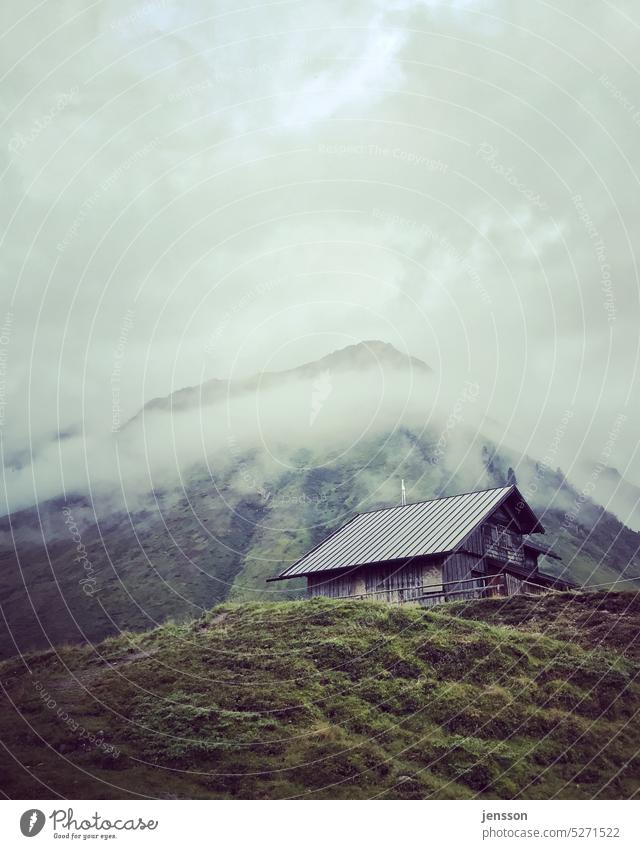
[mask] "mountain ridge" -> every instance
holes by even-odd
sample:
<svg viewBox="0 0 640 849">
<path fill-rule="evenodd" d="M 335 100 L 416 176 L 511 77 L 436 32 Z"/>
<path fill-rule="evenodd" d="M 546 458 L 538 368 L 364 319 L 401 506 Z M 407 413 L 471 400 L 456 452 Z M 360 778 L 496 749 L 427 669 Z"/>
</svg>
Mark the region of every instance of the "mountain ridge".
<svg viewBox="0 0 640 849">
<path fill-rule="evenodd" d="M 374 368 L 391 369 L 408 369 L 424 376 L 433 374 L 433 370 L 423 361 L 409 354 L 402 353 L 390 343 L 379 340 L 365 340 L 331 352 L 316 360 L 309 361 L 297 366 L 282 370 L 258 372 L 246 378 L 233 379 L 213 378 L 197 385 L 184 387 L 168 394 L 151 399 L 126 423 L 125 427 L 135 422 L 148 413 L 161 412 L 181 412 L 198 407 L 217 403 L 231 397 L 271 388 L 289 380 L 307 380 L 318 376 L 327 371 L 342 373 L 370 370 Z"/>
</svg>

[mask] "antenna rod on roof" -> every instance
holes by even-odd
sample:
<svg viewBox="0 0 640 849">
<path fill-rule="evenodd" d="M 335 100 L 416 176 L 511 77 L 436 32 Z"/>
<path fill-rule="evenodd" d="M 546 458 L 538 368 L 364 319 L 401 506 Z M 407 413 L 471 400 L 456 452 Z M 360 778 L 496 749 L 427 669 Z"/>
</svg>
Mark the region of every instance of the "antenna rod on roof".
<svg viewBox="0 0 640 849">
<path fill-rule="evenodd" d="M 406 493 L 404 479 L 401 479 L 401 506 L 405 506 L 406 504 Z"/>
</svg>

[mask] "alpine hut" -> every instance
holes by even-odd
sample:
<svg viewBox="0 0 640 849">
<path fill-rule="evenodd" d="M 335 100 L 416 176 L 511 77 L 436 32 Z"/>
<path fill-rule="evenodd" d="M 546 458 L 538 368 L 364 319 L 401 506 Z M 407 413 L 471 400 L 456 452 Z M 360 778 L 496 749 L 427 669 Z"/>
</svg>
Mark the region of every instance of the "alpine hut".
<svg viewBox="0 0 640 849">
<path fill-rule="evenodd" d="M 565 590 L 574 586 L 571 582 L 540 571 L 538 561 L 540 556 L 561 560 L 557 554 L 530 538 L 530 534 L 544 534 L 544 528 L 515 485 L 512 485 L 364 512 L 356 515 L 322 542 L 270 581 L 307 577 L 308 596 L 355 597 L 399 603 L 436 604 L 444 601 L 528 592 L 539 593 L 551 589 Z"/>
</svg>

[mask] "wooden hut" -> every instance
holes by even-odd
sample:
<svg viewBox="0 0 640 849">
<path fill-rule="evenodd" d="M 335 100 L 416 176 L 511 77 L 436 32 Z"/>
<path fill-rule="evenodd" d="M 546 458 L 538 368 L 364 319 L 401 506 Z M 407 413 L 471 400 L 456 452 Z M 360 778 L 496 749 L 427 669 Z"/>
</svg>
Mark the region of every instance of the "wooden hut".
<svg viewBox="0 0 640 849">
<path fill-rule="evenodd" d="M 537 563 L 541 556 L 560 559 L 555 553 L 530 538 L 530 534 L 544 534 L 544 528 L 515 485 L 359 513 L 271 581 L 307 577 L 308 596 L 355 597 L 399 603 L 436 604 L 444 601 L 528 592 L 539 593 L 552 588 L 563 590 L 573 587 L 572 582 L 541 572 Z"/>
</svg>

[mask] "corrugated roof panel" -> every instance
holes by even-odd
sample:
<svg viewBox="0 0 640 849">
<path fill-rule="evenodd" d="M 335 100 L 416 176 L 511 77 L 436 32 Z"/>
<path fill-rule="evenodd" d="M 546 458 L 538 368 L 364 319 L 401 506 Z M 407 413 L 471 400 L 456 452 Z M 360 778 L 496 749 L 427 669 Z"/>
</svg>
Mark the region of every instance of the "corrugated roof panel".
<svg viewBox="0 0 640 849">
<path fill-rule="evenodd" d="M 359 525 L 360 535 L 360 544 L 358 552 L 358 558 L 364 557 L 364 562 L 373 562 L 390 558 L 384 556 L 384 550 L 393 544 L 392 537 L 396 537 L 395 545 L 399 544 L 397 539 L 406 538 L 419 520 L 419 504 L 412 504 L 396 510 L 389 510 L 379 511 L 382 515 L 382 522 L 373 527 L 370 521 L 370 517 L 375 514 L 366 513 L 361 515 L 364 521 Z"/>
<path fill-rule="evenodd" d="M 305 556 L 281 573 L 280 577 L 292 577 L 305 574 L 415 556 L 442 554 L 454 550 L 476 526 L 496 508 L 515 488 L 510 486 L 436 499 L 359 514 Z"/>
<path fill-rule="evenodd" d="M 424 525 L 420 536 L 412 545 L 405 548 L 406 553 L 402 556 L 411 556 L 414 552 L 421 551 L 425 547 L 430 550 L 439 548 L 443 545 L 449 545 L 453 534 L 460 532 L 463 538 L 468 533 L 467 526 L 470 530 L 475 525 L 475 521 L 470 525 L 468 512 L 471 508 L 471 501 L 478 502 L 480 499 L 474 499 L 472 494 L 467 494 L 457 498 L 452 498 L 442 502 L 433 502 L 434 506 L 443 503 L 443 508 L 428 515 L 429 522 Z"/>
<path fill-rule="evenodd" d="M 338 555 L 342 558 L 349 558 L 357 551 L 361 552 L 364 544 L 363 532 L 369 540 L 377 539 L 379 535 L 383 537 L 386 533 L 386 510 L 381 510 L 370 513 L 359 514 L 348 526 L 344 526 L 343 530 L 349 532 L 344 534 L 339 530 L 338 534 L 326 541 L 332 544 L 325 547 L 321 545 L 317 553 L 323 560 L 334 555 Z M 310 564 L 314 562 L 313 552 L 309 560 Z"/>
<path fill-rule="evenodd" d="M 477 493 L 472 493 L 459 499 L 452 499 L 453 508 L 442 521 L 436 524 L 427 541 L 430 547 L 436 550 L 451 550 L 459 544 L 488 513 L 492 511 L 502 498 L 508 488 L 503 488 Z M 408 556 L 416 552 L 409 552 Z"/>
</svg>

